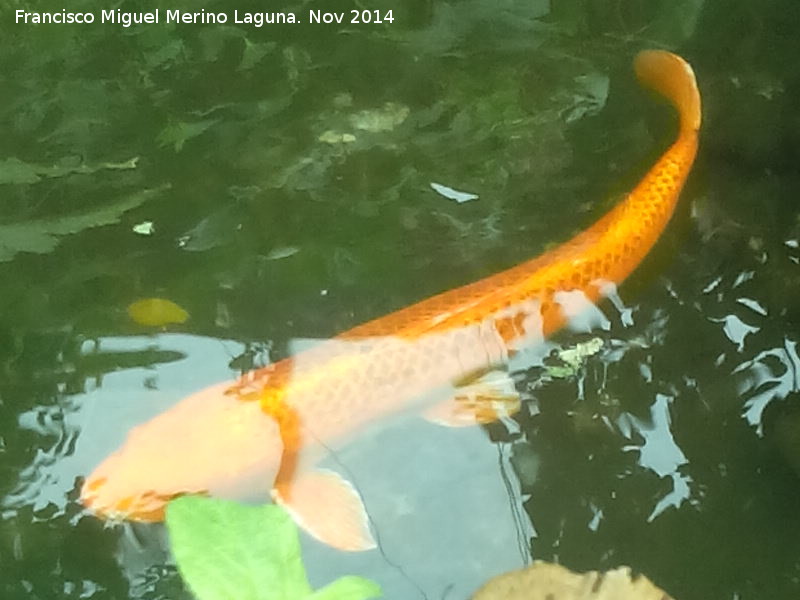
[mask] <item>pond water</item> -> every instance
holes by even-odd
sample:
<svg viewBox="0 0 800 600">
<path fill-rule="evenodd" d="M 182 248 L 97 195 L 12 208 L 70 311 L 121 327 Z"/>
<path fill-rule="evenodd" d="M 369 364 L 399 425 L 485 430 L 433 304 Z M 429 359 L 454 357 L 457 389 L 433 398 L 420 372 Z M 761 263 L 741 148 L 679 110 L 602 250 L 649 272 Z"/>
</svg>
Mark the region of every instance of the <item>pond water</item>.
<svg viewBox="0 0 800 600">
<path fill-rule="evenodd" d="M 260 10 L 246 3 L 223 2 L 192 7 L 230 14 L 228 24 L 157 24 L 129 27 L 99 22 L 100 9 L 79 1 L 99 19 L 93 25 L 14 24 L 16 3 L 0 4 L 2 70 L 0 180 L 0 590 L 3 598 L 187 598 L 161 525 L 104 525 L 77 501 L 81 480 L 137 425 L 194 391 L 285 355 L 305 340 L 326 339 L 354 325 L 530 258 L 586 227 L 624 195 L 671 140 L 675 129 L 669 110 L 637 87 L 629 62 L 641 47 L 665 47 L 681 53 L 695 66 L 705 105 L 700 154 L 672 222 L 651 254 L 620 288 L 617 302 L 603 302 L 604 327 L 561 331 L 547 343 L 548 365 L 518 365 L 513 375 L 524 404 L 514 418 L 482 428 L 442 429 L 406 413 L 340 449 L 335 458 L 363 494 L 381 546 L 368 553 L 343 554 L 303 537 L 304 558 L 315 588 L 349 572 L 377 580 L 388 598 L 467 598 L 486 578 L 542 558 L 579 571 L 630 565 L 680 600 L 794 598 L 800 594 L 800 516 L 794 503 L 800 484 L 800 239 L 797 107 L 800 73 L 792 63 L 800 48 L 791 24 L 800 22 L 800 9 L 789 0 L 758 6 L 720 1 L 577 3 L 522 2 L 381 0 L 368 8 L 393 13 L 394 22 L 349 24 L 349 2 L 329 3 L 325 10 L 348 14 L 343 25 L 307 24 L 307 2 L 269 8 L 298 14 L 301 24 L 233 24 L 234 11 Z M 191 315 L 183 324 L 151 329 L 130 321 L 125 307 L 140 297 L 175 300 Z M 560 350 L 593 347 L 574 372 L 552 370 Z M 479 197 L 459 204 L 432 189 L 431 182 Z"/>
</svg>

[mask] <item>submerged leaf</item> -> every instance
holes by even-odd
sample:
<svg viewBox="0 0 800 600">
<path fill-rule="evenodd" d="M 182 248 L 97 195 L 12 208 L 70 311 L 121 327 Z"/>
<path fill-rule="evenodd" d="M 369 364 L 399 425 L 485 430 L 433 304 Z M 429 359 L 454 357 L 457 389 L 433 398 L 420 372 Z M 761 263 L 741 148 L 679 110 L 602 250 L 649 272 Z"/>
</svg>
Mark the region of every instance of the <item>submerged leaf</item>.
<svg viewBox="0 0 800 600">
<path fill-rule="evenodd" d="M 608 75 L 595 71 L 590 71 L 574 78 L 574 86 L 571 104 L 564 109 L 566 123 L 571 123 L 584 117 L 597 114 L 606 104 L 609 92 L 610 82 Z"/>
<path fill-rule="evenodd" d="M 0 183 L 15 184 L 24 184 L 35 183 L 41 179 L 35 167 L 16 158 L 13 157 L 0 161 Z"/>
<path fill-rule="evenodd" d="M 183 323 L 188 319 L 189 313 L 179 305 L 167 299 L 159 298 L 148 298 L 138 300 L 130 304 L 127 308 L 127 313 L 133 321 L 141 325 L 158 327 L 173 323 Z"/>
<path fill-rule="evenodd" d="M 321 142 L 333 145 L 338 144 L 348 144 L 356 141 L 356 137 L 349 133 L 339 133 L 333 130 L 327 130 L 317 138 Z"/>
<path fill-rule="evenodd" d="M 356 129 L 362 130 L 374 133 L 390 131 L 404 122 L 410 113 L 409 107 L 392 102 L 386 102 L 382 108 L 369 110 L 363 110 L 350 116 L 349 120 L 352 126 Z"/>
<path fill-rule="evenodd" d="M 11 260 L 19 252 L 45 253 L 54 249 L 59 244 L 59 236 L 76 233 L 86 229 L 117 222 L 123 213 L 140 205 L 165 190 L 169 186 L 163 186 L 159 188 L 137 192 L 109 205 L 103 206 L 81 213 L 52 218 L 37 219 L 25 222 L 0 225 L 0 262 Z"/>
<path fill-rule="evenodd" d="M 90 174 L 102 170 L 128 170 L 137 168 L 138 156 L 123 162 L 106 162 L 93 165 L 80 164 L 73 166 L 58 165 L 48 166 L 29 163 L 20 160 L 14 157 L 0 160 L 0 184 L 29 184 L 38 182 L 43 178 L 53 178 L 65 176 L 71 174 Z"/>
<path fill-rule="evenodd" d="M 200 135 L 209 128 L 217 123 L 219 119 L 209 119 L 205 120 L 192 122 L 174 122 L 169 124 L 158 134 L 157 139 L 159 146 L 163 147 L 171 145 L 175 152 L 180 152 L 185 142 Z"/>
<path fill-rule="evenodd" d="M 241 230 L 243 217 L 234 205 L 230 205 L 216 211 L 203 219 L 179 238 L 179 246 L 188 251 L 203 251 L 225 245 L 233 241 L 237 232 Z"/>
<path fill-rule="evenodd" d="M 243 51 L 242 58 L 237 70 L 241 71 L 245 71 L 250 69 L 257 65 L 262 58 L 271 53 L 276 49 L 278 43 L 274 42 L 255 43 L 244 37 L 243 40 L 245 45 Z"/>
</svg>

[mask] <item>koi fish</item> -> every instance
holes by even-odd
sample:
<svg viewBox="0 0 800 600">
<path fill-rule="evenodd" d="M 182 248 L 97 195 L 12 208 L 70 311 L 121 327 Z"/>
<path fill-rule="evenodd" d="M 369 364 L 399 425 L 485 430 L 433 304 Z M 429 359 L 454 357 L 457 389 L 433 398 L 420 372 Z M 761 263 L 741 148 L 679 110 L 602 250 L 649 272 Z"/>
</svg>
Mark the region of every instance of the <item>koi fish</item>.
<svg viewBox="0 0 800 600">
<path fill-rule="evenodd" d="M 80 500 L 98 516 L 154 522 L 163 519 L 165 506 L 172 497 L 193 493 L 232 497 L 242 491 L 243 482 L 261 481 L 275 502 L 284 506 L 302 528 L 321 541 L 344 550 L 365 550 L 375 546 L 364 505 L 354 487 L 337 473 L 314 466 L 331 447 L 387 416 L 405 410 L 422 409 L 428 419 L 448 425 L 487 423 L 519 409 L 519 398 L 510 379 L 494 374 L 516 351 L 540 341 L 564 325 L 575 311 L 606 296 L 635 269 L 655 243 L 669 221 L 696 154 L 701 117 L 701 103 L 693 71 L 683 59 L 666 51 L 642 51 L 633 62 L 639 82 L 664 96 L 679 111 L 679 134 L 673 143 L 626 198 L 586 230 L 551 251 L 482 280 L 437 295 L 354 328 L 312 348 L 252 372 L 237 381 L 219 383 L 187 397 L 168 410 L 131 431 L 122 447 L 105 459 L 85 481 Z"/>
</svg>

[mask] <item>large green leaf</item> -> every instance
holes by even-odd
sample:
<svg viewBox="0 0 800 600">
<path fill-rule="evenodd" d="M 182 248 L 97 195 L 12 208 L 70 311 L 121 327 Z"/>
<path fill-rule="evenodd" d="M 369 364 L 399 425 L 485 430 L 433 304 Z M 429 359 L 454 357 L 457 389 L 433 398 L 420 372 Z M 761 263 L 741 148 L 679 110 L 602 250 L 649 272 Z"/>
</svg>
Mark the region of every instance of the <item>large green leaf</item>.
<svg viewBox="0 0 800 600">
<path fill-rule="evenodd" d="M 315 593 L 310 588 L 302 561 L 296 526 L 282 508 L 274 505 L 250 506 L 224 500 L 187 496 L 171 502 L 167 510 L 166 521 L 179 571 L 199 600 L 363 600 L 380 596 L 380 588 L 375 584 L 357 577 L 343 577 Z"/>
</svg>

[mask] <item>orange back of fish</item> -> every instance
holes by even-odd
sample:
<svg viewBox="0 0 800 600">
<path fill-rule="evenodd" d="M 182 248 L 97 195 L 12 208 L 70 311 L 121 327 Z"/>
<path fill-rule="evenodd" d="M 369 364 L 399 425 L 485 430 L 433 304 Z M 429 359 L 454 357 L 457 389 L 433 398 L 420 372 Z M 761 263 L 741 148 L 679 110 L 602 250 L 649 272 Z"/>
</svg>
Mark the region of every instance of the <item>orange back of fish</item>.
<svg viewBox="0 0 800 600">
<path fill-rule="evenodd" d="M 504 315 L 494 321 L 504 338 L 509 342 L 519 335 L 522 313 L 514 316 L 513 307 L 531 299 L 537 300 L 541 311 L 543 336 L 549 335 L 565 323 L 565 316 L 556 299 L 558 292 L 580 291 L 593 303 L 603 294 L 604 283 L 619 284 L 635 269 L 658 239 L 669 220 L 696 155 L 701 117 L 700 97 L 692 69 L 683 59 L 667 51 L 650 50 L 641 52 L 636 58 L 634 65 L 639 82 L 666 97 L 678 110 L 680 121 L 679 137 L 625 199 L 592 226 L 556 248 L 524 263 L 468 285 L 445 292 L 403 309 L 356 327 L 339 336 L 346 339 L 364 337 L 392 335 L 410 338 L 478 323 L 493 315 Z"/>
</svg>

